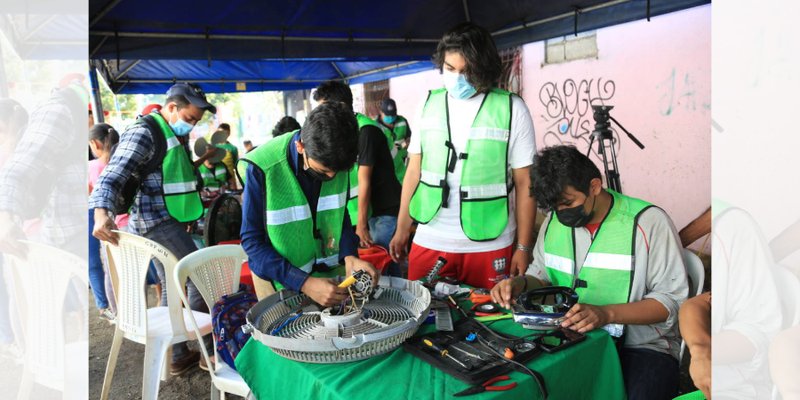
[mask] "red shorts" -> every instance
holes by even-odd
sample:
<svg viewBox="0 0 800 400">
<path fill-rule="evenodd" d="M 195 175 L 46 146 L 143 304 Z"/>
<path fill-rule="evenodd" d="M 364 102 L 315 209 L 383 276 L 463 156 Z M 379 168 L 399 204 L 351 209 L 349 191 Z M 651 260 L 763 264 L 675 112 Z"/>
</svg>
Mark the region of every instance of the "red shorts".
<svg viewBox="0 0 800 400">
<path fill-rule="evenodd" d="M 508 276 L 513 250 L 512 246 L 493 251 L 472 253 L 450 253 L 429 249 L 412 243 L 409 258 L 408 280 L 417 280 L 427 275 L 440 256 L 446 259 L 447 263 L 439 272 L 440 276 L 454 278 L 467 285 L 490 289 L 498 282 Z"/>
</svg>

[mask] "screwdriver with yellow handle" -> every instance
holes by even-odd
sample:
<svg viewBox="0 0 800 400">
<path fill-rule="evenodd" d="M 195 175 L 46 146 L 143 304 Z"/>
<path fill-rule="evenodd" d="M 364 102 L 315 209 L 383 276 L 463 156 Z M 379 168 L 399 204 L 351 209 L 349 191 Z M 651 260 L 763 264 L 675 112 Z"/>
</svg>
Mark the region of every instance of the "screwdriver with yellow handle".
<svg viewBox="0 0 800 400">
<path fill-rule="evenodd" d="M 427 339 L 423 339 L 423 343 L 430 348 L 438 353 L 443 357 L 448 357 L 464 368 L 464 369 L 469 370 L 470 368 L 460 361 L 449 354 L 448 350 L 447 350 L 436 344 L 429 339 L 425 338 Z"/>
</svg>

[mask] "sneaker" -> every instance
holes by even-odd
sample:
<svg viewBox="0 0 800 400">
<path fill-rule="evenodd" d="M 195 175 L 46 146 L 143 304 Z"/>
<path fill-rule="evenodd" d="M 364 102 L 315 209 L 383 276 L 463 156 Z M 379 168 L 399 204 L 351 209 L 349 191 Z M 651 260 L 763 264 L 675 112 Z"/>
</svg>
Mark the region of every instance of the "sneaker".
<svg viewBox="0 0 800 400">
<path fill-rule="evenodd" d="M 200 369 L 208 372 L 209 371 L 209 367 L 206 363 L 206 359 L 203 357 L 201 357 L 198 364 Z M 214 368 L 215 363 L 214 356 L 210 357 L 211 367 Z"/>
<path fill-rule="evenodd" d="M 170 366 L 170 375 L 175 376 L 179 376 L 191 369 L 195 365 L 197 365 L 199 360 L 200 356 L 199 352 L 195 351 L 188 351 L 184 356 L 179 359 L 172 362 Z"/>
<path fill-rule="evenodd" d="M 99 318 L 107 321 L 110 323 L 114 323 L 116 316 L 110 309 L 106 308 L 105 309 L 101 309 L 99 312 Z"/>
</svg>

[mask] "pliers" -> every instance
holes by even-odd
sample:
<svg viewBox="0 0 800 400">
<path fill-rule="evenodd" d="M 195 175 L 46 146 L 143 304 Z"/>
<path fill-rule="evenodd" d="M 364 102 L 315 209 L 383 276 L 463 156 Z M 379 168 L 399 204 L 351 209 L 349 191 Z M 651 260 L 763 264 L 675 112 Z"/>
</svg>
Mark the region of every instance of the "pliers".
<svg viewBox="0 0 800 400">
<path fill-rule="evenodd" d="M 501 386 L 492 386 L 494 383 L 511 379 L 508 375 L 503 375 L 501 376 L 493 377 L 480 385 L 474 386 L 453 395 L 456 397 L 466 396 L 474 394 L 482 393 L 486 391 L 504 391 L 512 389 L 517 386 L 517 382 L 512 382 L 509 384 Z"/>
</svg>

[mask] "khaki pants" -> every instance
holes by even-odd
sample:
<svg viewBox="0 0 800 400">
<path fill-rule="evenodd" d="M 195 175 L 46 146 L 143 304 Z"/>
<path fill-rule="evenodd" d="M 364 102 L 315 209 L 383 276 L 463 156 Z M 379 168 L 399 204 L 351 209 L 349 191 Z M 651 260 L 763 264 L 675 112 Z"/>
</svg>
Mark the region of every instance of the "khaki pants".
<svg viewBox="0 0 800 400">
<path fill-rule="evenodd" d="M 259 301 L 275 293 L 276 293 L 271 281 L 262 279 L 254 274 L 252 274 L 253 283 L 257 298 Z"/>
</svg>

